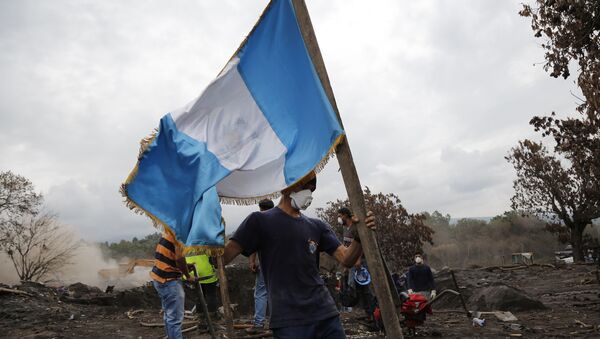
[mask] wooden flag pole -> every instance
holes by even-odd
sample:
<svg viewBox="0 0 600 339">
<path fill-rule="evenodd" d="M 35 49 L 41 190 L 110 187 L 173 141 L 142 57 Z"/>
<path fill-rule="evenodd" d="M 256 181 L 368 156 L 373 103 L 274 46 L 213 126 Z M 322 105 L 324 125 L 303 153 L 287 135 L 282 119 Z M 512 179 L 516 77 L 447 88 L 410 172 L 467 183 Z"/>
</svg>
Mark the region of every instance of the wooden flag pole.
<svg viewBox="0 0 600 339">
<path fill-rule="evenodd" d="M 381 312 L 387 336 L 391 338 L 404 338 L 391 294 L 391 288 L 386 277 L 383 263 L 374 233 L 365 226 L 366 209 L 362 189 L 346 136 L 337 148 L 336 153 L 353 212 L 360 220 L 357 228 L 370 272 L 373 278 L 372 282 Z M 333 93 L 307 8 L 304 0 L 292 0 L 299 26 L 307 49 L 325 92 L 341 124 L 342 122 Z"/>
<path fill-rule="evenodd" d="M 219 282 L 221 295 L 221 299 L 223 306 L 226 327 L 227 333 L 228 338 L 235 338 L 235 333 L 233 325 L 233 316 L 231 308 L 230 300 L 229 296 L 227 279 L 226 275 L 225 270 L 224 260 L 222 255 L 216 256 L 217 262 L 219 278 Z"/>
</svg>

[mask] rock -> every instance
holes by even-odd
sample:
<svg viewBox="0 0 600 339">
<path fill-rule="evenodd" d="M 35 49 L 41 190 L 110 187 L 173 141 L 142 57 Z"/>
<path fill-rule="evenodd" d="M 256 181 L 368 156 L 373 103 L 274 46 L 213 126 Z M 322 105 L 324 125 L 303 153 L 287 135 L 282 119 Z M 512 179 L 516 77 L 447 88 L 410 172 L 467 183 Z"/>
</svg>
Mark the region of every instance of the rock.
<svg viewBox="0 0 600 339">
<path fill-rule="evenodd" d="M 477 310 L 484 311 L 490 310 L 511 311 L 544 310 L 546 307 L 543 303 L 538 300 L 533 298 L 521 290 L 502 283 L 494 283 L 494 284 L 476 290 L 470 298 L 468 304 L 474 306 Z"/>
</svg>

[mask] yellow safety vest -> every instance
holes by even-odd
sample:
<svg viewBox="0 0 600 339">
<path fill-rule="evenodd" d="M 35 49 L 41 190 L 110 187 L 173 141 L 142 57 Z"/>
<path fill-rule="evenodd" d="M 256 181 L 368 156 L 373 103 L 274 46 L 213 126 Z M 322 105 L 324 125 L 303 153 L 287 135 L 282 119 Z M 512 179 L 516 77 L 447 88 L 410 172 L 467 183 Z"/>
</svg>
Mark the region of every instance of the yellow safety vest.
<svg viewBox="0 0 600 339">
<path fill-rule="evenodd" d="M 197 255 L 191 256 L 186 257 L 186 262 L 189 264 L 194 264 L 196 268 L 198 275 L 200 278 L 200 283 L 205 284 L 212 283 L 218 281 L 218 278 L 214 268 L 209 261 L 209 257 L 206 255 Z M 194 274 L 191 271 L 190 274 Z"/>
</svg>

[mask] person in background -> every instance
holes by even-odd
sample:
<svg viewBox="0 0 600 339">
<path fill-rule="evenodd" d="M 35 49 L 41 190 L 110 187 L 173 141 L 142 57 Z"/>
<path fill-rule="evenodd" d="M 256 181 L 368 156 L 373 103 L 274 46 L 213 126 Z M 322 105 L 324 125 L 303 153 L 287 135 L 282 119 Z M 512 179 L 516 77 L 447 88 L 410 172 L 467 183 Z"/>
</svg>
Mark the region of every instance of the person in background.
<svg viewBox="0 0 600 339">
<path fill-rule="evenodd" d="M 201 287 L 207 306 L 208 311 L 213 315 L 211 317 L 216 316 L 218 299 L 217 297 L 218 277 L 210 256 L 204 255 L 195 255 L 186 257 L 186 261 L 188 265 L 194 265 L 198 275 L 197 277 Z M 200 305 L 196 305 L 196 311 L 198 314 L 202 314 L 202 309 Z"/>
<path fill-rule="evenodd" d="M 257 256 L 256 252 L 249 256 L 249 264 L 250 270 L 256 274 L 254 293 L 255 303 L 255 309 L 253 327 L 247 330 L 247 333 L 254 334 L 264 330 L 266 320 L 267 300 L 268 295 L 264 280 L 264 278 Z M 269 210 L 274 207 L 273 201 L 269 199 L 264 199 L 259 202 L 259 209 L 261 212 Z"/>
<path fill-rule="evenodd" d="M 358 297 L 358 301 L 367 316 L 371 321 L 375 305 L 375 299 L 368 283 L 365 285 L 357 283 L 355 276 L 357 270 L 366 269 L 368 271 L 366 263 L 366 258 L 363 256 L 359 258 L 353 267 L 346 271 L 347 277 L 345 280 L 350 287 L 355 289 Z M 342 244 L 348 248 L 354 239 L 354 234 L 351 227 L 353 223 L 352 218 L 352 212 L 347 207 L 343 207 L 338 210 L 338 224 L 343 225 Z M 347 307 L 348 311 L 352 311 L 352 307 Z"/>
<path fill-rule="evenodd" d="M 176 240 L 174 234 L 165 229 L 156 247 L 155 254 L 155 264 L 151 270 L 150 275 L 153 280 L 153 284 L 159 295 L 164 313 L 165 331 L 169 339 L 178 339 L 182 338 L 181 328 L 184 317 L 184 303 L 185 295 L 181 278 L 183 276 L 191 282 L 195 282 L 195 277 L 190 276 L 187 266 L 182 247 Z"/>
<path fill-rule="evenodd" d="M 408 294 L 417 293 L 421 294 L 431 300 L 435 298 L 436 294 L 435 284 L 433 274 L 429 266 L 424 263 L 422 254 L 417 253 L 414 258 L 415 264 L 410 267 L 407 274 Z"/>
</svg>

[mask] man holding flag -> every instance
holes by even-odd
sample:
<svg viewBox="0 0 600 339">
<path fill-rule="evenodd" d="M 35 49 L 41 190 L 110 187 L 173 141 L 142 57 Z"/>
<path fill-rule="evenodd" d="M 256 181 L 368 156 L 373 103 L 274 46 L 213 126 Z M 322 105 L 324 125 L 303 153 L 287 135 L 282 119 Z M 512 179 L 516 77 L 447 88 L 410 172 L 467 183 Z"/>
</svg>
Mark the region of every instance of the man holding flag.
<svg viewBox="0 0 600 339">
<path fill-rule="evenodd" d="M 347 268 L 352 267 L 362 254 L 361 244 L 354 226 L 353 231 L 354 239 L 349 247 L 342 245 L 329 225 L 317 219 L 307 217 L 300 211 L 306 209 L 312 201 L 312 193 L 316 188 L 316 177 L 313 171 L 308 177 L 282 192 L 282 197 L 277 207 L 265 212 L 256 212 L 247 217 L 225 246 L 224 260 L 228 263 L 241 253 L 248 256 L 256 251 L 259 256 L 270 301 L 270 327 L 275 338 L 345 338 L 336 305 L 319 274 L 318 260 L 319 252 L 325 252 L 331 255 Z M 365 222 L 370 229 L 375 227 L 374 219 L 370 212 Z"/>
<path fill-rule="evenodd" d="M 184 248 L 184 254 L 203 253 L 218 255 L 224 254 L 227 262 L 240 253 L 249 254 L 257 251 L 263 265 L 272 309 L 271 326 L 279 337 L 296 333 L 313 334 L 299 337 L 344 337 L 333 301 L 318 274 L 317 252 L 325 251 L 350 268 L 363 252 L 357 234 L 349 248 L 341 245 L 327 224 L 305 216 L 299 211 L 309 206 L 316 184 L 315 171 L 321 170 L 344 138 L 343 128 L 318 74 L 296 15 L 297 0 L 272 0 L 250 33 L 219 74 L 199 96 L 187 105 L 163 116 L 157 132 L 143 140 L 137 164 L 121 188 L 128 207 L 151 218 L 155 226 L 173 235 L 173 241 Z M 252 204 L 264 198 L 277 196 L 280 191 L 283 196 L 278 207 L 261 214 L 253 213 L 244 222 L 232 240 L 224 247 L 225 228 L 221 221 L 221 203 Z M 286 255 L 299 260 L 290 267 L 277 262 L 288 263 Z M 373 218 L 364 221 L 374 228 Z M 294 324 L 302 327 L 297 333 L 293 328 Z"/>
</svg>

